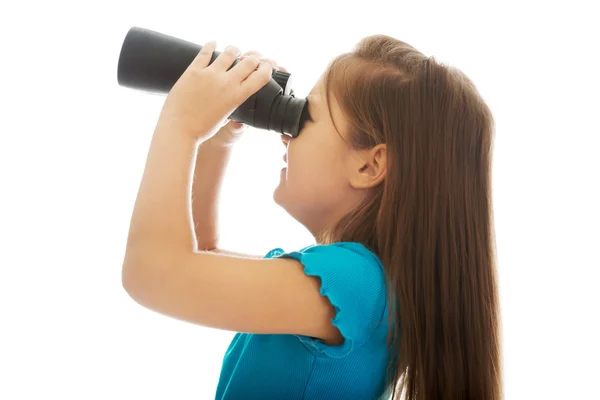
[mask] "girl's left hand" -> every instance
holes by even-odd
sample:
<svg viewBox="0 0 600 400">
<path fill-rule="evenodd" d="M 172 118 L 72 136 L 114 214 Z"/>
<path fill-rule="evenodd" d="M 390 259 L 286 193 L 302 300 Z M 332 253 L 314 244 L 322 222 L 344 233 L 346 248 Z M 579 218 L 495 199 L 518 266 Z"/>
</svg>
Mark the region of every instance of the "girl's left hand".
<svg viewBox="0 0 600 400">
<path fill-rule="evenodd" d="M 213 41 L 206 44 L 171 89 L 163 105 L 157 126 L 187 136 L 196 141 L 205 141 L 215 134 L 227 121 L 227 117 L 250 97 L 268 83 L 271 78 L 273 67 L 269 62 L 261 61 L 255 56 L 247 56 L 235 66 L 227 71 L 240 54 L 240 50 L 232 46 L 227 47 L 215 60 L 212 64 L 208 65 L 217 43 Z"/>
</svg>

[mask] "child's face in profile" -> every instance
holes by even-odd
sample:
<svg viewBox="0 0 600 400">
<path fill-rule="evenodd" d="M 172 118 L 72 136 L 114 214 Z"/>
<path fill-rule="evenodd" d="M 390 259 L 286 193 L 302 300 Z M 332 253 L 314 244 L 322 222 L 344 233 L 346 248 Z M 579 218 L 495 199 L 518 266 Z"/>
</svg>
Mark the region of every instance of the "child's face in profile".
<svg viewBox="0 0 600 400">
<path fill-rule="evenodd" d="M 309 114 L 312 120 L 307 120 L 299 136 L 294 139 L 282 134 L 282 140 L 286 148 L 287 168 L 281 171 L 280 182 L 273 195 L 274 201 L 314 234 L 321 230 L 324 225 L 340 218 L 356 204 L 358 192 L 349 185 L 348 176 L 350 169 L 349 159 L 351 155 L 350 150 L 344 139 L 348 140 L 346 136 L 347 124 L 334 97 L 330 97 L 331 114 L 328 109 L 322 75 L 307 97 Z"/>
</svg>

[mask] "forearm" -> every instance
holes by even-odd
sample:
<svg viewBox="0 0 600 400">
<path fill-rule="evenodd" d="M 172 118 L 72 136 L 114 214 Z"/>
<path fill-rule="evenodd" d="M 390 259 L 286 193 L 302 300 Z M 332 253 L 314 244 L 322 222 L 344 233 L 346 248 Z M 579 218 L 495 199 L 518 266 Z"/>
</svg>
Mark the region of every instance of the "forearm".
<svg viewBox="0 0 600 400">
<path fill-rule="evenodd" d="M 198 246 L 198 250 L 207 250 L 216 248 L 219 236 L 218 231 L 218 209 L 219 195 L 222 185 L 224 175 L 231 153 L 231 147 L 220 143 L 212 138 L 207 141 L 200 144 L 197 151 L 192 187 L 192 210 L 194 229 Z"/>
<path fill-rule="evenodd" d="M 146 252 L 154 248 L 168 248 L 174 251 L 184 252 L 193 250 L 195 243 L 190 212 L 190 204 L 191 178 L 194 165 L 193 161 L 198 143 L 180 132 L 177 127 L 165 126 L 158 125 L 152 138 L 142 178 L 131 217 L 127 243 L 127 253 Z"/>
</svg>

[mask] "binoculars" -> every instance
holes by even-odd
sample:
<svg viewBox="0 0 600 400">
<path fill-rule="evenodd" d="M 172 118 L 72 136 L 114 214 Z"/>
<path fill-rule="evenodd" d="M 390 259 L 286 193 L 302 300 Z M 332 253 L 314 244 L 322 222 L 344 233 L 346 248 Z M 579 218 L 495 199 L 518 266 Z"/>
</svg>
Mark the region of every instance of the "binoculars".
<svg viewBox="0 0 600 400">
<path fill-rule="evenodd" d="M 131 27 L 125 38 L 119 55 L 117 79 L 120 86 L 155 94 L 167 95 L 173 86 L 202 49 L 200 45 L 140 27 Z M 287 135 L 294 138 L 298 136 L 304 123 L 308 119 L 307 100 L 302 98 L 296 98 L 291 87 L 291 74 L 273 69 L 270 81 L 235 110 L 228 118 L 254 127 Z M 214 51 L 209 65 L 219 56 L 220 52 Z M 229 69 L 240 61 L 238 57 Z"/>
</svg>

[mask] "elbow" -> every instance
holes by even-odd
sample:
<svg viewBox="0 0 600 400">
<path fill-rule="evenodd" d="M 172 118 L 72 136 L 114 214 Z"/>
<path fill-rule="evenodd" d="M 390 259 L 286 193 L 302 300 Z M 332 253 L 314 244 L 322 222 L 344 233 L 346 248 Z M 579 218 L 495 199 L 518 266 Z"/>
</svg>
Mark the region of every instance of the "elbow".
<svg viewBox="0 0 600 400">
<path fill-rule="evenodd" d="M 122 272 L 121 277 L 122 286 L 125 291 L 130 297 L 134 298 L 135 277 L 130 266 L 123 264 Z"/>
<path fill-rule="evenodd" d="M 130 249 L 127 249 L 122 265 L 121 277 L 121 281 L 123 289 L 127 292 L 129 296 L 135 299 L 134 294 L 136 290 L 135 288 L 139 285 L 139 277 L 136 271 L 140 269 L 136 267 L 140 264 L 139 257 L 132 257 L 132 253 Z"/>
<path fill-rule="evenodd" d="M 130 297 L 137 301 L 146 297 L 147 293 L 156 290 L 157 283 L 161 281 L 167 272 L 172 270 L 173 266 L 177 264 L 176 260 L 180 259 L 179 252 L 174 251 L 163 248 L 155 249 L 151 252 L 139 247 L 137 248 L 128 248 L 126 252 L 122 266 L 121 280 L 123 289 L 128 293 Z"/>
</svg>

